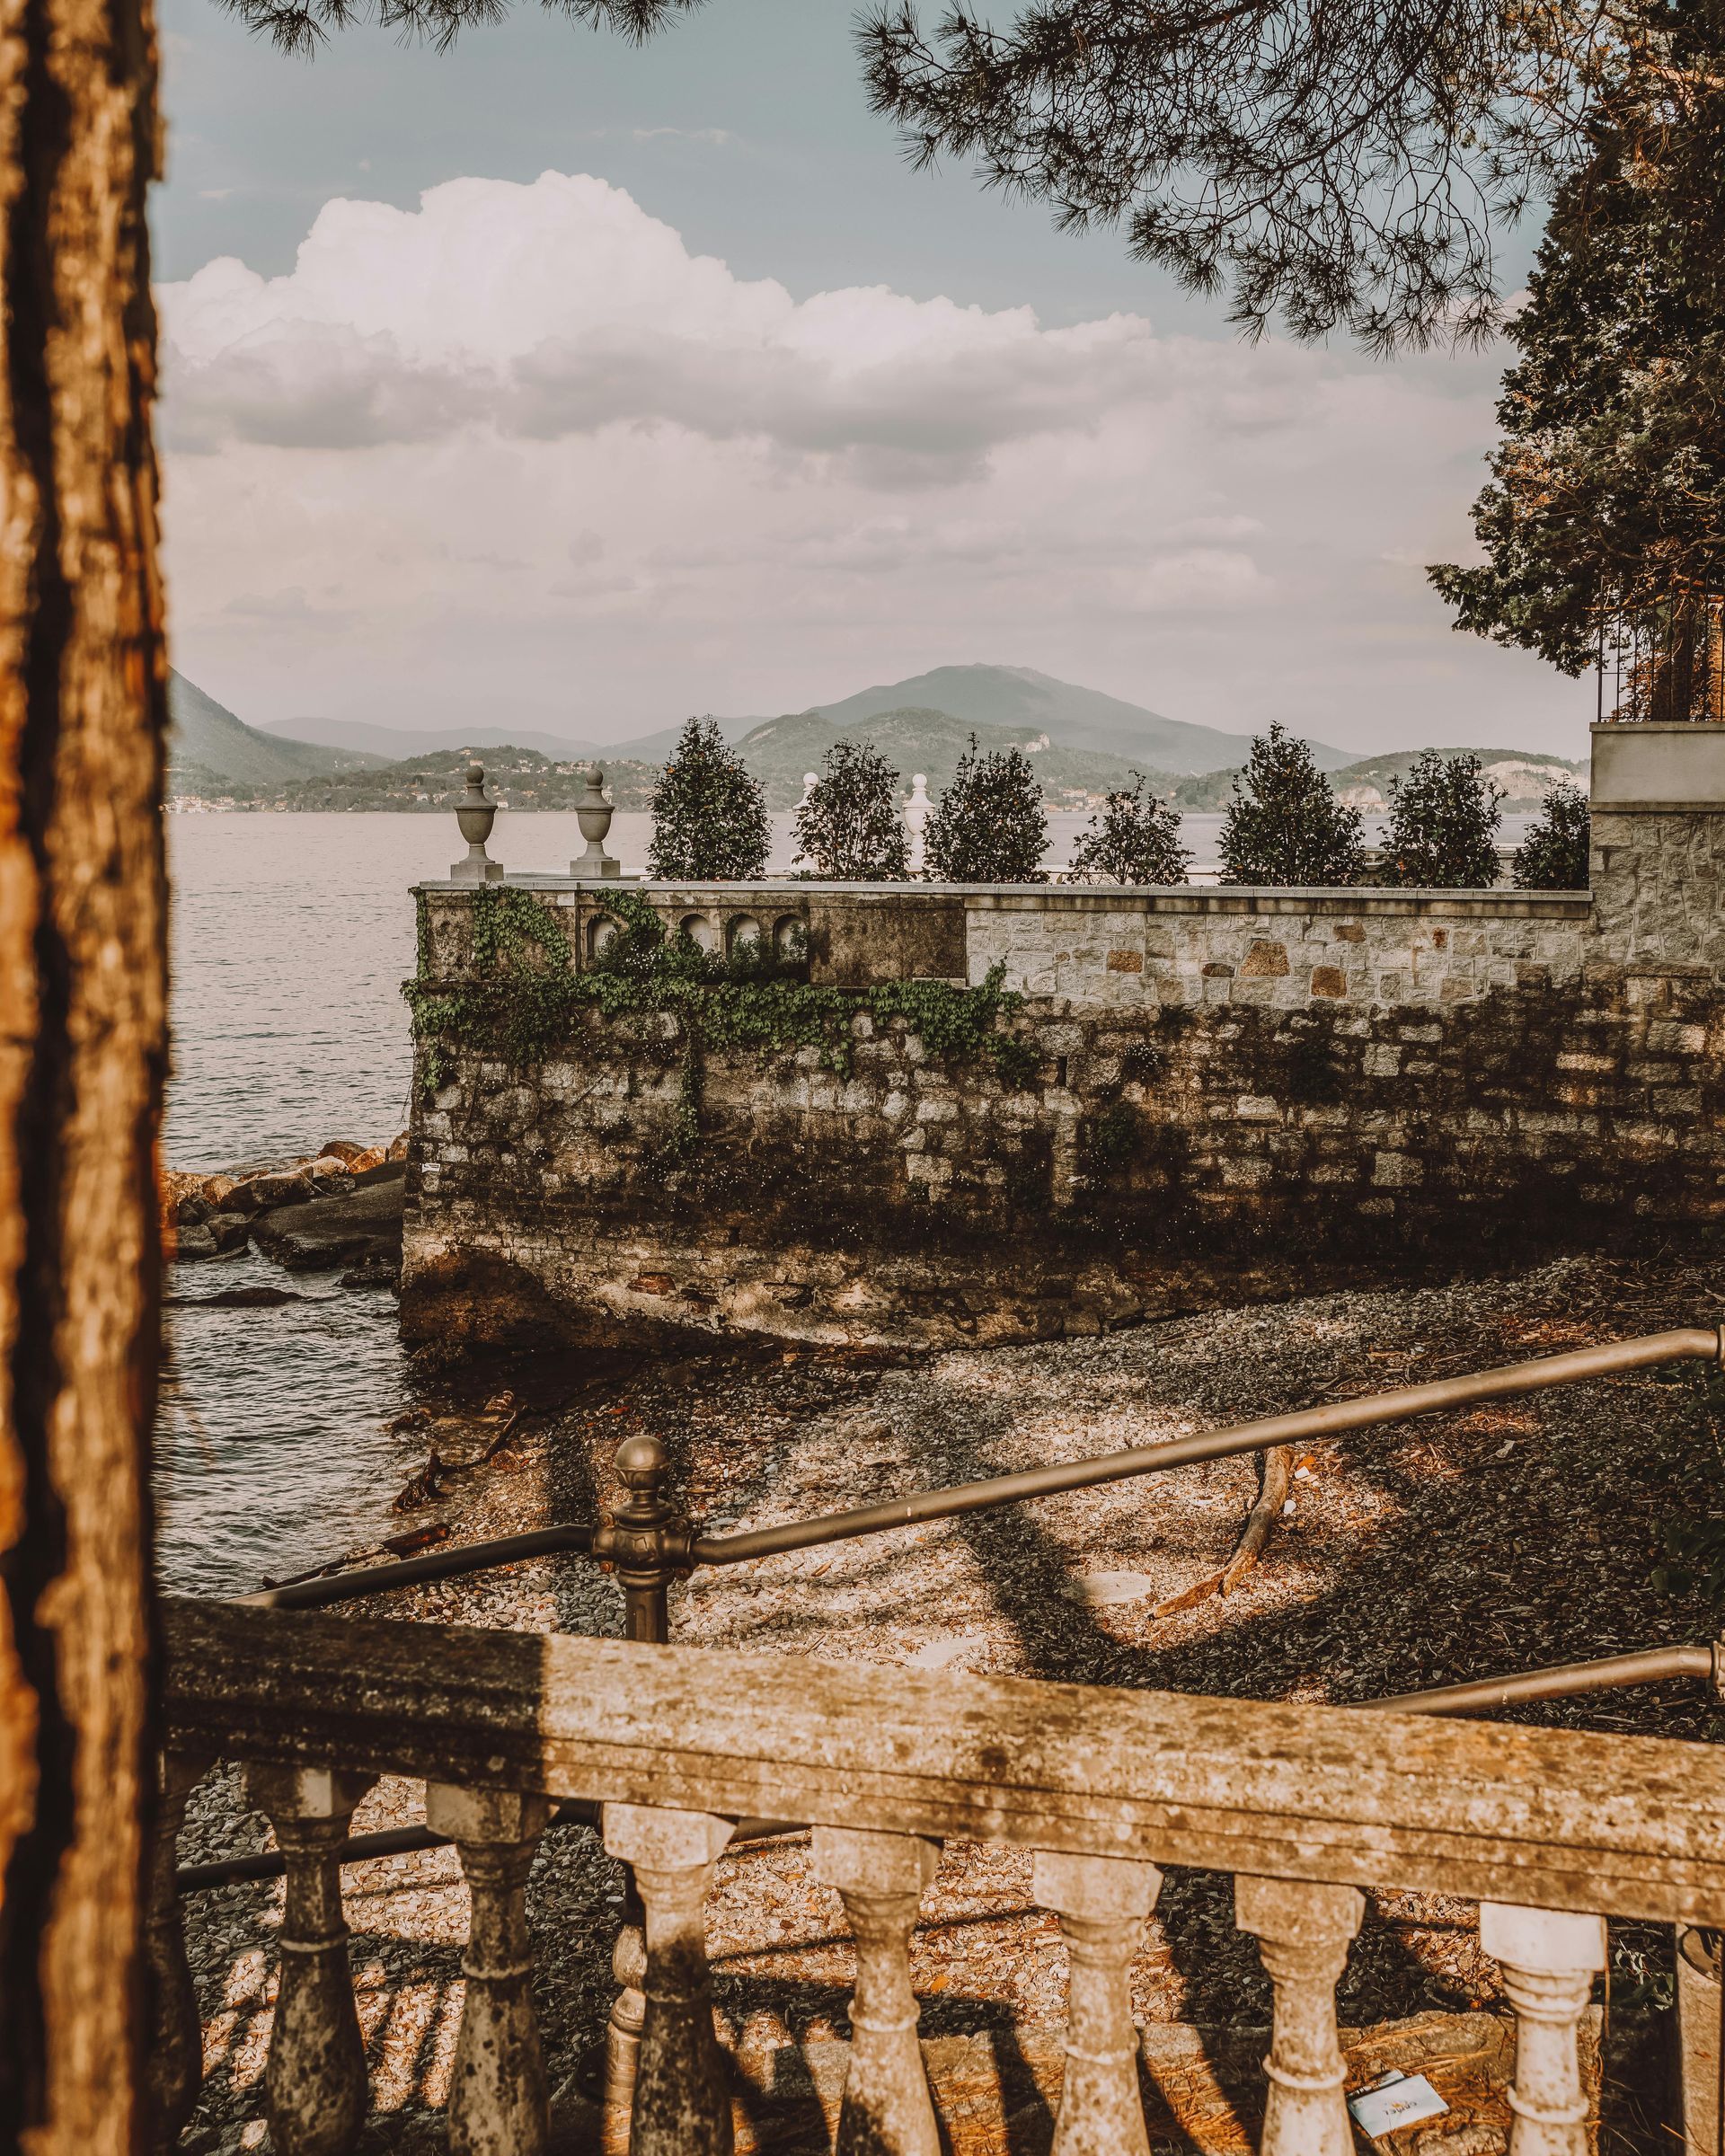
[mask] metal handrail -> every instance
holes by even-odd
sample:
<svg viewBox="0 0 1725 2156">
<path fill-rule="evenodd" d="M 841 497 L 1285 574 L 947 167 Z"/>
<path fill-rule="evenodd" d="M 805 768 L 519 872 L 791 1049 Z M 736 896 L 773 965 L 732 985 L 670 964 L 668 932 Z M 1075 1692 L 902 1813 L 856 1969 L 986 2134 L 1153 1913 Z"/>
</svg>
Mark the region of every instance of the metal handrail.
<svg viewBox="0 0 1725 2156">
<path fill-rule="evenodd" d="M 731 1535 L 697 1535 L 663 1500 L 663 1454 L 655 1439 L 625 1440 L 641 1453 L 632 1480 L 645 1499 L 606 1522 L 575 1523 L 262 1590 L 235 1599 L 257 1606 L 307 1609 L 553 1553 L 582 1551 L 618 1564 L 632 1602 L 697 1566 L 730 1564 L 1161 1471 L 1187 1464 L 1409 1420 L 1427 1414 L 1689 1359 L 1725 1365 L 1725 1328 L 1688 1328 L 1611 1343 L 1273 1417 L 1172 1441 L 986 1479 L 940 1490 L 917 1492 L 868 1507 Z M 631 1637 L 658 1637 L 659 1630 L 632 1628 Z"/>
<path fill-rule="evenodd" d="M 543 1555 L 591 1551 L 597 1524 L 574 1523 L 454 1548 L 435 1553 L 341 1573 L 330 1573 L 231 1598 L 241 1604 L 273 1608 L 310 1608 L 412 1585 L 491 1568 Z"/>
<path fill-rule="evenodd" d="M 735 1562 L 1129 1478 L 1136 1475 L 1411 1418 L 1441 1409 L 1516 1395 L 1683 1359 L 1703 1359 L 1725 1364 L 1725 1328 L 1678 1330 L 1302 1410 L 1156 1445 L 1131 1448 L 1087 1461 L 1065 1462 L 730 1537 L 698 1537 L 691 1546 L 695 1561 L 716 1564 Z"/>
</svg>

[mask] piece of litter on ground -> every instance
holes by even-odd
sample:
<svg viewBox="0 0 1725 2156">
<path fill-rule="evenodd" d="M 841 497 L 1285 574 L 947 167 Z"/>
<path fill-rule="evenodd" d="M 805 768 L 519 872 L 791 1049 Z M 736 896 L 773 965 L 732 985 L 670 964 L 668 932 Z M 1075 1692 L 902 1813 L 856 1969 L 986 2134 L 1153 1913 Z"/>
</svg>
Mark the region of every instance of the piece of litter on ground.
<svg viewBox="0 0 1725 2156">
<path fill-rule="evenodd" d="M 1106 1571 L 1082 1575 L 1064 1581 L 1060 1591 L 1066 1599 L 1092 1606 L 1104 1606 L 1132 1602 L 1147 1596 L 1156 1591 L 1156 1582 L 1145 1574 L 1133 1571 Z"/>
<path fill-rule="evenodd" d="M 1411 2125 L 1446 2114 L 1448 2106 L 1424 2075 L 1393 2072 L 1349 2099 L 1347 2107 L 1362 2133 L 1375 2140 Z"/>
<path fill-rule="evenodd" d="M 1282 1507 L 1282 1517 L 1290 1516 L 1295 1513 L 1296 1508 L 1295 1500 L 1290 1497 L 1284 1504 Z"/>
<path fill-rule="evenodd" d="M 929 1641 L 915 1651 L 908 1658 L 907 1666 L 930 1669 L 946 1666 L 974 1650 L 986 1646 L 986 1639 L 980 1634 Z"/>
<path fill-rule="evenodd" d="M 1310 1480 L 1314 1479 L 1312 1471 L 1308 1466 L 1301 1465 L 1294 1471 L 1294 1479 L 1297 1480 Z"/>
</svg>

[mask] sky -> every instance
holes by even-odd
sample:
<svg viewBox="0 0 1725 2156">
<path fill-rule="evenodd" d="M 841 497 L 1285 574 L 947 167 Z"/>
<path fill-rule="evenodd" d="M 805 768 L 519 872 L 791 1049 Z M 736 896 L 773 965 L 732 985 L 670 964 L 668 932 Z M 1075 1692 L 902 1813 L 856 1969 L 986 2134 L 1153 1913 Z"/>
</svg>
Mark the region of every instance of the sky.
<svg viewBox="0 0 1725 2156">
<path fill-rule="evenodd" d="M 1274 720 L 1358 753 L 1436 742 L 1585 754 L 1593 686 L 1452 630 L 1423 565 L 1474 556 L 1466 509 L 1482 482 L 1504 349 L 1376 363 L 1346 348 L 1243 343 L 1212 306 L 1129 260 L 1117 234 L 1058 234 L 1043 209 L 985 190 L 962 166 L 916 173 L 862 93 L 847 5 L 829 0 L 719 0 L 641 49 L 533 7 L 439 55 L 362 27 L 306 65 L 256 41 L 207 0 L 165 0 L 161 22 L 170 164 L 153 212 L 163 330 L 164 516 L 173 663 L 254 725 L 314 715 L 407 727 L 511 724 L 616 741 L 698 712 L 770 716 L 949 663 L 1029 666 L 1194 722 L 1252 731 Z"/>
</svg>

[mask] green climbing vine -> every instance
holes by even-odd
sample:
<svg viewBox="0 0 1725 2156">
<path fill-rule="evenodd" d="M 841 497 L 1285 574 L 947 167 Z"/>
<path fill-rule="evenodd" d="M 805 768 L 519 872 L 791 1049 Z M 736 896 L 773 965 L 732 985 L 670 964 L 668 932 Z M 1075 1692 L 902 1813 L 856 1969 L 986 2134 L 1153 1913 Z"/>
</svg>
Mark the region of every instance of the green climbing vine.
<svg viewBox="0 0 1725 2156">
<path fill-rule="evenodd" d="M 755 1049 L 760 1056 L 814 1048 L 823 1067 L 848 1077 L 854 1059 L 853 1018 L 862 1012 L 881 1027 L 901 1019 L 933 1060 L 985 1060 L 1009 1086 L 1028 1085 L 1041 1061 L 1034 1047 L 999 1026 L 1022 1005 L 997 967 L 974 989 L 933 980 L 907 980 L 851 989 L 809 984 L 801 975 L 806 958 L 801 945 L 783 953 L 756 940 L 723 957 L 705 950 L 683 931 L 672 937 L 644 896 L 621 890 L 603 903 L 617 931 L 583 971 L 576 971 L 569 937 L 555 912 L 521 888 L 495 884 L 476 888 L 471 906 L 471 967 L 457 977 L 439 976 L 425 896 L 418 897 L 418 974 L 403 985 L 428 1091 L 447 1083 L 458 1052 L 491 1056 L 517 1070 L 529 1068 L 568 1043 L 588 1009 L 607 1019 L 668 1014 L 681 1043 L 679 1104 L 673 1153 L 683 1155 L 698 1144 L 703 1055 L 711 1049 Z"/>
</svg>

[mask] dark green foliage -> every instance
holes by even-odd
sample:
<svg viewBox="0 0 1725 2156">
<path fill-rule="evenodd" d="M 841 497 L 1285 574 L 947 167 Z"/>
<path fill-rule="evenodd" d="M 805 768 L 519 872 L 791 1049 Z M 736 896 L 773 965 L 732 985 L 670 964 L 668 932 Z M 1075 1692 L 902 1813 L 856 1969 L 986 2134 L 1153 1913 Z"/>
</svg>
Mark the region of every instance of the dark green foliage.
<svg viewBox="0 0 1725 2156">
<path fill-rule="evenodd" d="M 1135 772 L 1133 789 L 1108 792 L 1104 808 L 1092 816 L 1089 828 L 1079 838 L 1071 855 L 1070 872 L 1075 879 L 1137 887 L 1182 884 L 1192 855 L 1181 843 L 1181 818 L 1170 804 L 1149 791 L 1145 775 Z"/>
<path fill-rule="evenodd" d="M 772 838 L 763 788 L 723 738 L 716 721 L 689 719 L 655 789 L 652 801 L 653 832 L 648 860 L 650 875 L 665 879 L 747 880 L 763 874 Z"/>
<path fill-rule="evenodd" d="M 1030 0 L 1008 10 L 943 5 L 925 29 L 910 0 L 875 0 L 860 31 L 873 104 L 896 120 L 918 162 L 951 155 L 1004 190 L 1048 203 L 1065 227 L 1123 225 L 1135 256 L 1169 270 L 1188 290 L 1226 294 L 1233 319 L 1257 332 L 1278 314 L 1296 336 L 1321 337 L 1343 325 L 1373 349 L 1482 332 L 1495 318 L 1492 228 L 1512 220 L 1572 138 L 1612 18 L 1606 12 L 1473 0 L 1263 0 L 1249 8 L 1191 0 Z"/>
<path fill-rule="evenodd" d="M 811 985 L 801 977 L 801 956 L 745 944 L 727 959 L 705 950 L 683 932 L 668 937 L 659 916 L 639 892 L 619 891 L 603 902 L 620 931 L 583 973 L 573 971 L 570 942 L 555 911 L 518 888 L 480 886 L 472 901 L 473 962 L 465 973 L 445 981 L 435 977 L 424 899 L 420 899 L 418 976 L 404 984 L 425 1088 L 434 1091 L 447 1081 L 458 1052 L 494 1056 L 518 1071 L 569 1047 L 586 1012 L 595 1008 L 607 1019 L 668 1013 L 678 1022 L 681 1076 L 676 1154 L 685 1153 L 698 1139 L 703 1055 L 707 1048 L 753 1048 L 763 1056 L 814 1047 L 825 1066 L 844 1076 L 852 1069 L 852 1020 L 861 1012 L 883 1027 L 901 1019 L 934 1061 L 985 1060 L 1009 1087 L 1029 1085 L 1040 1065 L 1036 1048 L 1002 1026 L 1022 1007 L 1022 997 L 1004 988 L 999 967 L 974 989 L 933 980 L 907 980 L 856 990 Z"/>
<path fill-rule="evenodd" d="M 909 872 L 909 835 L 896 794 L 900 775 L 877 749 L 864 742 L 842 737 L 825 753 L 821 775 L 795 815 L 794 837 L 797 853 L 821 876 L 840 880 L 903 879 Z"/>
<path fill-rule="evenodd" d="M 1627 65 L 1598 107 L 1588 156 L 1557 192 L 1525 307 L 1508 326 L 1521 358 L 1505 376 L 1497 414 L 1502 433 L 1473 517 L 1487 561 L 1482 567 L 1435 566 L 1429 573 L 1464 630 L 1534 650 L 1573 676 L 1593 660 L 1603 618 L 1619 612 L 1652 617 L 1661 642 L 1682 653 L 1706 634 L 1705 594 L 1725 588 L 1725 0 L 1693 3 L 1661 14 L 1640 65 Z"/>
<path fill-rule="evenodd" d="M 1549 791 L 1544 808 L 1528 829 L 1515 857 L 1513 872 L 1515 884 L 1521 888 L 1586 889 L 1590 882 L 1590 822 L 1588 797 L 1572 783 L 1560 782 Z"/>
<path fill-rule="evenodd" d="M 1498 875 L 1496 837 L 1501 820 L 1501 790 L 1482 777 L 1479 758 L 1467 751 L 1445 758 L 1435 748 L 1422 751 L 1406 773 L 1389 782 L 1390 813 L 1381 880 L 1386 884 L 1432 888 L 1490 888 Z"/>
<path fill-rule="evenodd" d="M 1361 812 L 1339 802 L 1313 759 L 1309 747 L 1275 721 L 1266 735 L 1254 738 L 1246 768 L 1236 776 L 1218 847 L 1228 883 L 1267 886 L 1349 886 L 1359 882 L 1365 869 Z"/>
<path fill-rule="evenodd" d="M 974 734 L 951 781 L 924 827 L 924 853 L 927 875 L 937 880 L 967 883 L 1039 883 L 1047 880 L 1039 864 L 1047 844 L 1047 822 L 1039 785 L 1027 754 L 1017 744 L 982 755 Z"/>
<path fill-rule="evenodd" d="M 332 33 L 369 22 L 406 40 L 429 43 L 442 53 L 453 49 L 463 29 L 500 22 L 507 12 L 506 0 L 218 0 L 218 4 L 239 18 L 253 33 L 267 36 L 284 52 L 307 58 L 314 57 Z M 571 21 L 595 28 L 606 27 L 637 43 L 673 17 L 694 10 L 703 0 L 544 0 Z"/>
</svg>

